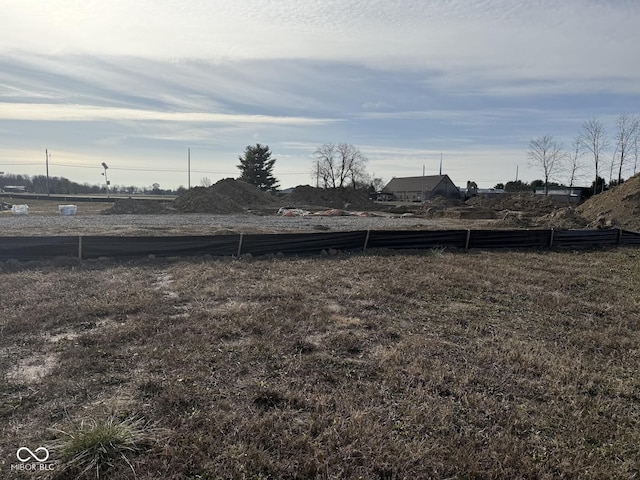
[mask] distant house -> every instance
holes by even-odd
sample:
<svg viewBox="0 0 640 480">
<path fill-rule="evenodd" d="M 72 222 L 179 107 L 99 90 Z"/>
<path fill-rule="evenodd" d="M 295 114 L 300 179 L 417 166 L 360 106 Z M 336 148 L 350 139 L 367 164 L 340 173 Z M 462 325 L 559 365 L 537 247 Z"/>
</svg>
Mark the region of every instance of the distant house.
<svg viewBox="0 0 640 480">
<path fill-rule="evenodd" d="M 548 196 L 557 201 L 577 204 L 582 202 L 584 198 L 584 192 L 591 189 L 587 187 L 549 187 L 547 194 Z M 536 195 L 545 195 L 545 191 L 544 187 L 534 189 Z"/>
<path fill-rule="evenodd" d="M 460 198 L 461 194 L 458 188 L 447 175 L 433 175 L 429 176 L 405 177 L 395 177 L 391 179 L 387 185 L 383 188 L 382 193 L 387 195 L 392 200 L 404 202 L 414 202 L 430 200 L 438 196 L 449 198 Z"/>
</svg>

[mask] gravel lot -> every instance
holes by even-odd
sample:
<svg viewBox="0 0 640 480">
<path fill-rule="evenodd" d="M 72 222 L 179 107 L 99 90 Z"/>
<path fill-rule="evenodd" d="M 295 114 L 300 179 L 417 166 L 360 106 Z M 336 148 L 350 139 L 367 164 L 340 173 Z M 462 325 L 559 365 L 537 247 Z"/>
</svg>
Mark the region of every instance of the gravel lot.
<svg viewBox="0 0 640 480">
<path fill-rule="evenodd" d="M 15 216 L 5 213 L 0 218 L 0 236 L 93 235 L 137 236 L 144 235 L 215 235 L 229 233 L 265 233 L 315 231 L 348 231 L 372 229 L 384 230 L 403 229 L 431 229 L 454 228 L 450 222 L 413 217 L 388 216 L 370 217 L 343 216 L 339 217 L 323 217 L 319 216 L 291 217 L 248 215 L 174 214 L 158 215 L 110 215 L 44 216 Z"/>
</svg>

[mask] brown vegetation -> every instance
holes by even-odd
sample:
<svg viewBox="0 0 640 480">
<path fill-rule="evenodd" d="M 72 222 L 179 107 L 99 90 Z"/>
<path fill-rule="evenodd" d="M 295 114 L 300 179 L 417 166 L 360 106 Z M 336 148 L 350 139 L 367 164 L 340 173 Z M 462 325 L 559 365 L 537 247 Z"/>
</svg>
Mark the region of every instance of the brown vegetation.
<svg viewBox="0 0 640 480">
<path fill-rule="evenodd" d="M 167 433 L 153 447 L 132 451 L 127 463 L 112 460 L 100 470 L 105 478 L 180 479 L 185 478 L 287 479 L 412 478 L 637 478 L 640 438 L 640 357 L 640 258 L 634 249 L 592 252 L 501 252 L 451 253 L 436 251 L 418 255 L 371 255 L 307 259 L 242 261 L 230 260 L 150 261 L 127 263 L 69 261 L 43 264 L 5 263 L 0 303 L 0 477 L 24 478 L 25 474 L 10 471 L 18 446 L 56 446 L 57 430 L 67 431 L 81 420 L 94 424 L 111 418 L 140 418 Z M 52 447 L 52 460 L 61 458 Z"/>
</svg>

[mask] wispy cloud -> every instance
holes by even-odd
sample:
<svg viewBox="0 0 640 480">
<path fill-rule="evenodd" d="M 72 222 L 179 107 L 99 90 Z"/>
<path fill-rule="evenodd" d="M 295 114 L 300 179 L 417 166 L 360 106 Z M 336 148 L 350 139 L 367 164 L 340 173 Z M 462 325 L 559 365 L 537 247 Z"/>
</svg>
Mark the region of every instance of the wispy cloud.
<svg viewBox="0 0 640 480">
<path fill-rule="evenodd" d="M 189 112 L 168 112 L 148 110 L 74 105 L 44 104 L 8 104 L 0 104 L 0 120 L 72 121 L 103 121 L 107 120 L 116 122 L 139 121 L 197 122 L 204 123 L 248 124 L 309 125 L 317 125 L 336 121 L 332 119 L 293 117 L 284 117 L 261 115 L 247 115 Z"/>
<path fill-rule="evenodd" d="M 46 144 L 71 155 L 91 156 L 97 148 L 108 147 L 115 160 L 159 165 L 181 156 L 187 145 L 197 145 L 212 163 L 232 161 L 247 143 L 260 141 L 275 147 L 285 171 L 306 170 L 315 149 L 321 143 L 346 141 L 360 146 L 370 157 L 375 173 L 387 177 L 415 170 L 415 165 L 443 150 L 462 177 L 499 176 L 519 160 L 531 136 L 550 133 L 564 140 L 577 132 L 582 121 L 595 115 L 611 124 L 618 114 L 640 104 L 640 64 L 635 60 L 640 39 L 640 6 L 636 0 L 539 0 L 532 2 L 505 0 L 202 0 L 74 1 L 4 0 L 0 20 L 0 144 L 14 154 L 22 148 L 31 153 Z"/>
</svg>

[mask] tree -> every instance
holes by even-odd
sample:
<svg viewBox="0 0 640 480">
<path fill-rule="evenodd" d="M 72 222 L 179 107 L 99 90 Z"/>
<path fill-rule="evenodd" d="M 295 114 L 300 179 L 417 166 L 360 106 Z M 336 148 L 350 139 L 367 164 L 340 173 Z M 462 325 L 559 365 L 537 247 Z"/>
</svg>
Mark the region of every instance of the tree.
<svg viewBox="0 0 640 480">
<path fill-rule="evenodd" d="M 366 170 L 366 164 L 368 160 L 360 151 L 357 147 L 346 143 L 341 143 L 337 145 L 329 143 L 321 146 L 315 151 L 316 162 L 314 174 L 315 174 L 317 186 L 335 189 L 350 186 L 355 189 L 367 185 L 368 176 Z"/>
<path fill-rule="evenodd" d="M 564 154 L 562 150 L 562 145 L 556 142 L 552 135 L 546 135 L 531 140 L 529 146 L 528 156 L 531 166 L 542 169 L 544 176 L 545 195 L 548 194 L 549 181 L 555 173 L 556 169 L 560 167 Z"/>
<path fill-rule="evenodd" d="M 532 185 L 528 183 L 524 182 L 520 180 L 516 180 L 514 181 L 510 181 L 504 184 L 504 190 L 508 192 L 521 192 L 532 191 L 533 189 Z"/>
<path fill-rule="evenodd" d="M 603 191 L 607 190 L 607 186 L 606 181 L 603 177 L 598 176 L 597 179 L 592 182 L 592 187 L 594 192 L 597 191 L 603 192 Z"/>
<path fill-rule="evenodd" d="M 581 160 L 585 153 L 582 147 L 582 143 L 579 135 L 574 137 L 571 144 L 572 149 L 567 155 L 566 171 L 569 178 L 569 188 L 573 187 L 575 182 L 582 176 L 580 174 L 583 168 L 582 162 Z"/>
<path fill-rule="evenodd" d="M 206 188 L 210 187 L 213 183 L 212 182 L 207 176 L 201 178 L 200 183 L 201 186 Z"/>
<path fill-rule="evenodd" d="M 277 179 L 273 175 L 273 170 L 276 159 L 271 157 L 272 153 L 267 145 L 262 145 L 258 143 L 254 146 L 246 146 L 243 156 L 239 156 L 240 164 L 236 166 L 242 172 L 239 179 L 255 186 L 264 191 L 274 191 L 279 187 Z"/>
<path fill-rule="evenodd" d="M 615 149 L 619 156 L 618 183 L 619 185 L 622 181 L 622 172 L 624 163 L 631 154 L 638 135 L 639 123 L 638 119 L 627 114 L 623 114 L 618 117 L 616 124 L 615 143 Z"/>
<path fill-rule="evenodd" d="M 594 117 L 583 124 L 580 135 L 580 140 L 583 147 L 593 155 L 595 170 L 595 179 L 593 183 L 594 189 L 594 194 L 598 193 L 597 189 L 600 185 L 598 181 L 599 173 L 599 161 L 603 151 L 608 148 L 608 142 L 605 129 L 602 123 L 596 119 Z"/>
</svg>

